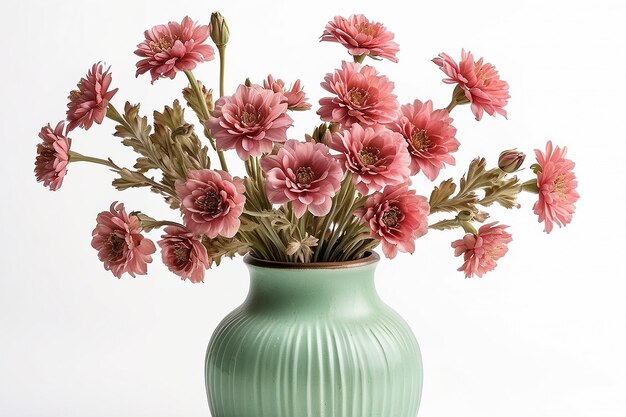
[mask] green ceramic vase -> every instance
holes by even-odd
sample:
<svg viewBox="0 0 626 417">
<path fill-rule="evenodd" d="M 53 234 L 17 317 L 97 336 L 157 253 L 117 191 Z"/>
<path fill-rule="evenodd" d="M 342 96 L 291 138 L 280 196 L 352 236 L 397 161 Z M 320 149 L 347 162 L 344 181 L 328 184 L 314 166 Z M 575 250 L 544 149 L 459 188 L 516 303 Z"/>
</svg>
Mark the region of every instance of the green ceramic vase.
<svg viewBox="0 0 626 417">
<path fill-rule="evenodd" d="M 379 258 L 375 253 L 361 260 L 351 262 L 320 264 L 288 264 L 262 261 L 248 256 L 245 260 L 250 272 L 250 288 L 247 300 L 220 323 L 209 343 L 206 359 L 206 387 L 212 417 L 416 417 L 422 390 L 422 364 L 419 346 L 407 323 L 380 299 L 375 289 L 374 274 Z"/>
</svg>

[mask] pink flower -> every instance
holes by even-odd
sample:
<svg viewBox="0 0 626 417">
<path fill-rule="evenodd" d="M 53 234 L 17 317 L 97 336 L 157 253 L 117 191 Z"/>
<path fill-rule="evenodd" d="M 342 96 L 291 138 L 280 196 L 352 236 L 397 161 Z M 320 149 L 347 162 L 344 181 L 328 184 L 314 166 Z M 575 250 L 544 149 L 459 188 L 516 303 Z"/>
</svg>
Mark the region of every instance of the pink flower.
<svg viewBox="0 0 626 417">
<path fill-rule="evenodd" d="M 291 125 L 293 121 L 286 113 L 288 105 L 282 93 L 276 93 L 256 85 L 250 87 L 240 85 L 233 96 L 221 97 L 216 103 L 213 117 L 206 122 L 207 126 L 216 140 L 217 146 L 219 150 L 235 149 L 240 158 L 245 160 L 252 156 L 258 156 L 272 151 L 274 142 L 281 143 L 287 140 L 287 130 Z"/>
<path fill-rule="evenodd" d="M 404 139 L 401 134 L 392 131 L 381 125 L 363 128 L 358 124 L 354 124 L 351 129 L 333 134 L 329 145 L 331 149 L 340 152 L 338 158 L 347 171 L 353 172 L 353 180 L 357 190 L 364 196 L 380 190 L 387 186 L 401 184 L 407 182 L 410 174 L 409 166 L 411 159 Z"/>
<path fill-rule="evenodd" d="M 575 211 L 575 203 L 580 197 L 576 190 L 577 182 L 573 169 L 575 165 L 573 161 L 565 158 L 567 148 L 553 147 L 552 142 L 548 141 L 545 154 L 539 150 L 535 150 L 537 161 L 541 169 L 537 174 L 537 185 L 539 189 L 539 198 L 534 207 L 534 213 L 538 215 L 539 222 L 545 222 L 545 232 L 551 233 L 554 223 L 562 227 L 571 222 L 572 216 Z"/>
<path fill-rule="evenodd" d="M 497 221 L 480 227 L 477 234 L 470 233 L 466 234 L 463 238 L 455 241 L 451 245 L 455 251 L 455 256 L 464 255 L 464 264 L 457 270 L 465 272 L 465 277 L 468 278 L 474 275 L 481 277 L 485 273 L 494 269 L 497 265 L 497 261 L 507 253 L 508 249 L 506 245 L 512 241 L 512 236 L 504 230 L 509 226 L 503 225 L 496 225 Z"/>
<path fill-rule="evenodd" d="M 203 169 L 189 171 L 186 182 L 176 181 L 176 192 L 180 200 L 185 226 L 192 232 L 199 235 L 205 234 L 212 239 L 220 235 L 227 238 L 235 237 L 240 225 L 240 216 L 243 211 L 245 200 L 245 188 L 242 181 L 234 178 L 226 171 Z"/>
<path fill-rule="evenodd" d="M 394 83 L 389 81 L 387 77 L 379 75 L 375 68 L 357 63 L 350 63 L 343 61 L 341 70 L 335 70 L 334 74 L 327 74 L 324 81 L 321 85 L 324 89 L 336 95 L 336 97 L 321 98 L 319 102 L 321 106 L 317 112 L 323 121 L 340 123 L 344 128 L 348 128 L 354 123 L 359 123 L 365 125 L 383 124 L 391 122 L 395 119 L 398 106 L 396 97 L 393 93 Z"/>
<path fill-rule="evenodd" d="M 64 134 L 64 121 L 60 121 L 53 131 L 49 123 L 40 130 L 39 137 L 43 141 L 37 145 L 37 154 L 34 171 L 38 182 L 43 182 L 44 186 L 49 187 L 51 191 L 55 191 L 60 188 L 67 171 L 67 165 L 69 161 L 70 140 Z"/>
<path fill-rule="evenodd" d="M 355 215 L 371 228 L 371 237 L 381 240 L 383 252 L 387 258 L 392 259 L 397 255 L 398 251 L 402 252 L 413 253 L 415 249 L 415 240 L 428 232 L 428 223 L 429 205 L 425 197 L 416 195 L 415 191 L 408 188 L 408 183 L 399 185 L 386 187 L 383 192 L 372 195 L 367 201 L 364 206 L 356 211 Z"/>
<path fill-rule="evenodd" d="M 210 35 L 210 25 L 197 25 L 189 17 L 185 17 L 180 24 L 176 22 L 170 22 L 166 25 L 158 25 L 144 32 L 145 40 L 137 46 L 135 54 L 142 58 L 136 65 L 137 69 L 136 76 L 150 71 L 153 84 L 157 79 L 168 77 L 173 80 L 177 72 L 193 70 L 197 64 L 214 59 L 214 51 L 212 47 L 204 43 Z"/>
<path fill-rule="evenodd" d="M 266 174 L 266 190 L 269 201 L 276 204 L 292 202 L 294 211 L 297 218 L 301 218 L 308 209 L 314 216 L 324 216 L 328 214 L 331 208 L 332 198 L 340 188 L 340 184 L 343 177 L 342 169 L 335 159 L 330 154 L 327 146 L 322 144 L 309 142 L 303 143 L 296 140 L 289 140 L 281 147 L 276 155 L 266 156 L 261 159 L 261 165 Z"/>
<path fill-rule="evenodd" d="M 69 132 L 77 127 L 89 129 L 93 123 L 101 124 L 105 117 L 109 103 L 113 96 L 117 93 L 118 88 L 108 91 L 113 77 L 109 72 L 110 67 L 104 72 L 102 63 L 95 63 L 88 72 L 86 78 L 81 78 L 77 85 L 78 89 L 70 92 L 67 114 L 68 127 Z"/>
<path fill-rule="evenodd" d="M 306 101 L 306 96 L 301 86 L 300 80 L 298 79 L 289 90 L 285 90 L 285 83 L 282 79 L 275 80 L 271 74 L 267 78 L 263 83 L 263 87 L 266 89 L 271 90 L 275 93 L 282 93 L 286 98 L 288 106 L 288 110 L 297 111 L 303 111 L 311 109 L 311 104 Z"/>
<path fill-rule="evenodd" d="M 506 117 L 507 113 L 504 108 L 510 97 L 508 90 L 509 86 L 507 82 L 500 80 L 498 72 L 492 64 L 484 63 L 482 57 L 475 63 L 472 53 L 462 50 L 462 59 L 458 65 L 448 54 L 442 53 L 432 61 L 449 77 L 443 80 L 447 84 L 457 84 L 464 94 L 463 98 L 471 102 L 471 109 L 477 120 L 482 119 L 483 111 L 490 115 L 500 114 Z"/>
<path fill-rule="evenodd" d="M 120 278 L 122 274 L 127 273 L 134 277 L 138 275 L 145 275 L 147 271 L 147 264 L 152 262 L 151 256 L 156 250 L 154 243 L 149 239 L 142 236 L 140 222 L 136 216 L 129 216 L 126 212 L 123 203 L 114 202 L 110 205 L 110 210 L 101 212 L 97 217 L 97 224 L 92 233 L 93 238 L 91 243 L 92 247 L 98 251 L 98 257 L 104 264 L 105 269 L 111 271 L 115 277 Z"/>
<path fill-rule="evenodd" d="M 327 24 L 321 37 L 321 41 L 338 42 L 348 49 L 349 53 L 354 56 L 369 56 L 373 58 L 386 58 L 394 62 L 398 62 L 396 54 L 399 50 L 398 44 L 393 41 L 395 35 L 386 29 L 381 23 L 369 21 L 363 14 L 352 15 L 348 18 L 337 16 L 332 21 Z"/>
<path fill-rule="evenodd" d="M 169 226 L 164 229 L 165 233 L 162 237 L 158 244 L 161 248 L 163 263 L 167 266 L 170 271 L 179 276 L 184 280 L 188 278 L 192 282 L 196 283 L 203 282 L 205 272 L 210 266 L 210 261 L 206 249 L 202 243 L 200 238 L 184 228 L 176 226 Z"/>
<path fill-rule="evenodd" d="M 424 103 L 416 99 L 413 104 L 402 105 L 398 120 L 388 125 L 391 130 L 402 134 L 407 144 L 411 159 L 411 176 L 421 171 L 432 181 L 438 176 L 440 170 L 447 164 L 455 165 L 455 158 L 449 154 L 458 150 L 459 142 L 455 137 L 456 128 L 451 124 L 453 120 L 446 110 L 433 110 L 433 105 L 430 100 Z"/>
</svg>

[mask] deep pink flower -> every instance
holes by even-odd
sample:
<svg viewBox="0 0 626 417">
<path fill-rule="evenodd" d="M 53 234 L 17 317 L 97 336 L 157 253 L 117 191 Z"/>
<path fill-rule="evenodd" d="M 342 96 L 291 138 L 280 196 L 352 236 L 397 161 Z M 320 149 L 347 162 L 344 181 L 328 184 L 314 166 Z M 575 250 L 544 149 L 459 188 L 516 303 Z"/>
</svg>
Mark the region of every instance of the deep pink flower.
<svg viewBox="0 0 626 417">
<path fill-rule="evenodd" d="M 539 150 L 535 150 L 537 161 L 541 169 L 537 174 L 537 183 L 539 190 L 539 198 L 534 207 L 534 213 L 538 215 L 538 220 L 545 223 L 545 232 L 551 233 L 554 223 L 562 227 L 571 222 L 576 202 L 580 197 L 576 190 L 577 182 L 573 169 L 576 164 L 565 157 L 568 148 L 553 147 L 551 140 L 547 144 L 545 153 Z"/>
<path fill-rule="evenodd" d="M 381 23 L 369 21 L 363 14 L 352 15 L 348 18 L 337 16 L 327 24 L 321 37 L 321 41 L 338 42 L 348 49 L 349 53 L 354 56 L 358 56 L 365 55 L 374 58 L 386 58 L 393 62 L 398 62 L 396 54 L 399 50 L 398 44 L 393 41 L 395 35 L 386 29 Z"/>
<path fill-rule="evenodd" d="M 383 124 L 391 122 L 395 119 L 398 106 L 396 97 L 393 93 L 394 83 L 389 81 L 387 77 L 380 75 L 374 67 L 356 63 L 342 62 L 342 69 L 335 70 L 333 74 L 327 74 L 321 87 L 337 96 L 322 98 L 319 102 L 321 106 L 317 112 L 323 121 L 340 123 L 344 128 L 348 128 L 354 123 L 365 125 Z"/>
<path fill-rule="evenodd" d="M 380 190 L 387 186 L 400 184 L 407 182 L 410 174 L 409 166 L 411 159 L 404 139 L 401 134 L 392 131 L 381 125 L 363 128 L 360 124 L 353 124 L 351 129 L 333 134 L 329 145 L 331 149 L 340 152 L 338 158 L 347 171 L 352 172 L 354 182 L 358 191 L 364 196 Z"/>
<path fill-rule="evenodd" d="M 185 182 L 179 180 L 175 183 L 177 195 L 180 200 L 185 226 L 192 232 L 199 235 L 205 234 L 212 239 L 220 235 L 227 238 L 235 237 L 240 225 L 240 216 L 243 211 L 245 200 L 245 188 L 241 180 L 233 177 L 226 171 L 204 169 L 189 171 Z"/>
<path fill-rule="evenodd" d="M 456 161 L 450 153 L 457 151 L 460 144 L 455 137 L 456 129 L 452 124 L 453 120 L 445 109 L 439 110 L 433 110 L 433 105 L 430 100 L 424 103 L 416 99 L 413 104 L 403 105 L 397 120 L 387 126 L 392 130 L 402 134 L 406 141 L 411 158 L 411 176 L 421 171 L 432 181 L 438 176 L 440 170 L 447 164 L 454 165 Z"/>
<path fill-rule="evenodd" d="M 212 47 L 204 43 L 210 35 L 210 25 L 197 25 L 187 16 L 180 22 L 170 22 L 166 25 L 158 25 L 144 32 L 145 40 L 137 46 L 135 54 L 143 58 L 135 64 L 137 68 L 136 77 L 150 71 L 153 84 L 157 79 L 168 77 L 173 80 L 177 72 L 192 70 L 200 63 L 214 59 L 214 51 Z"/>
<path fill-rule="evenodd" d="M 402 252 L 413 253 L 415 249 L 415 240 L 428 232 L 428 223 L 429 205 L 425 197 L 416 195 L 416 191 L 408 189 L 408 183 L 399 185 L 386 187 L 381 193 L 377 193 L 368 198 L 364 206 L 356 211 L 355 215 L 371 228 L 371 237 L 381 240 L 383 252 L 387 258 L 392 259 L 397 255 L 398 251 Z"/>
<path fill-rule="evenodd" d="M 507 114 L 504 108 L 510 98 L 508 83 L 500 79 L 498 72 L 492 64 L 484 63 L 482 58 L 475 62 L 472 53 L 462 50 L 462 60 L 457 64 L 449 55 L 442 53 L 432 61 L 449 77 L 444 79 L 444 83 L 455 84 L 464 92 L 464 96 L 471 104 L 471 109 L 477 120 L 482 119 L 483 111 L 490 115 L 501 114 L 506 118 Z"/>
<path fill-rule="evenodd" d="M 512 236 L 504 230 L 509 227 L 505 225 L 497 225 L 497 221 L 480 227 L 477 234 L 470 233 L 466 234 L 463 238 L 455 241 L 451 245 L 455 251 L 455 256 L 464 255 L 464 264 L 457 270 L 464 271 L 466 279 L 473 276 L 482 277 L 484 273 L 493 270 L 497 265 L 497 261 L 507 253 L 508 249 L 507 244 L 512 241 Z"/>
<path fill-rule="evenodd" d="M 163 238 L 157 243 L 161 248 L 162 260 L 169 270 L 183 279 L 188 279 L 193 283 L 203 282 L 205 272 L 210 266 L 210 261 L 206 249 L 202 243 L 201 238 L 184 228 L 176 226 L 169 226 L 164 229 L 165 234 L 161 236 Z"/>
<path fill-rule="evenodd" d="M 292 87 L 289 89 L 285 89 L 285 82 L 280 79 L 274 79 L 271 73 L 263 83 L 263 87 L 276 93 L 282 93 L 286 98 L 288 105 L 288 110 L 297 111 L 303 111 L 311 109 L 311 104 L 306 101 L 307 100 L 306 95 L 302 89 L 300 79 L 296 80 Z"/>
<path fill-rule="evenodd" d="M 296 217 L 301 218 L 307 210 L 315 216 L 324 216 L 328 214 L 331 208 L 332 198 L 340 188 L 343 172 L 336 159 L 331 156 L 326 145 L 318 143 L 307 142 L 303 143 L 296 140 L 289 140 L 281 147 L 276 155 L 265 156 L 261 160 L 261 165 L 266 174 L 266 190 L 269 201 L 278 205 L 291 201 Z"/>
<path fill-rule="evenodd" d="M 240 158 L 245 160 L 252 156 L 258 156 L 272 151 L 274 143 L 281 143 L 287 140 L 287 130 L 291 125 L 293 121 L 286 113 L 288 105 L 282 93 L 275 93 L 271 90 L 267 90 L 257 85 L 250 86 L 240 85 L 233 96 L 221 97 L 215 104 L 214 116 L 207 121 L 207 125 L 216 141 L 219 150 L 235 149 Z"/>
<path fill-rule="evenodd" d="M 101 124 L 106 114 L 109 102 L 118 90 L 118 88 L 108 91 L 113 77 L 109 71 L 110 67 L 103 71 L 103 63 L 95 63 L 88 72 L 85 78 L 81 78 L 77 85 L 78 89 L 71 91 L 68 98 L 69 100 L 67 113 L 68 129 L 70 131 L 78 127 L 89 129 L 93 123 Z"/>
<path fill-rule="evenodd" d="M 98 251 L 98 257 L 104 264 L 105 269 L 111 271 L 115 277 L 120 278 L 122 274 L 127 273 L 134 277 L 138 275 L 145 275 L 147 271 L 147 264 L 152 262 L 151 256 L 156 250 L 154 243 L 141 234 L 140 220 L 135 216 L 129 216 L 126 212 L 123 203 L 113 202 L 110 207 L 109 211 L 104 211 L 97 215 L 97 226 L 92 233 L 92 247 Z"/>
<path fill-rule="evenodd" d="M 51 191 L 55 191 L 60 188 L 67 171 L 67 165 L 69 161 L 70 140 L 64 134 L 64 121 L 60 121 L 53 130 L 49 124 L 43 127 L 38 136 L 43 140 L 37 146 L 37 156 L 35 162 L 35 173 L 38 182 L 43 182 L 44 186 L 49 187 Z"/>
</svg>

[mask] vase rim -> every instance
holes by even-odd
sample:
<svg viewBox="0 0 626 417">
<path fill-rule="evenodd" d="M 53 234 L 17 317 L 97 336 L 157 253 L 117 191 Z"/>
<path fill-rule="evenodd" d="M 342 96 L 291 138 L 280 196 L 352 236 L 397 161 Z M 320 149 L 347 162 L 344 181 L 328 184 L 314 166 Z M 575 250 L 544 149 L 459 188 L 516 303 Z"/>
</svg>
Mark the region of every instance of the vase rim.
<svg viewBox="0 0 626 417">
<path fill-rule="evenodd" d="M 278 261 L 271 261 L 258 258 L 249 253 L 243 259 L 245 264 L 253 266 L 274 269 L 310 269 L 314 270 L 323 269 L 346 269 L 366 266 L 377 263 L 380 259 L 380 256 L 375 251 L 368 251 L 364 257 L 356 260 L 332 262 L 319 262 L 297 263 Z"/>
</svg>

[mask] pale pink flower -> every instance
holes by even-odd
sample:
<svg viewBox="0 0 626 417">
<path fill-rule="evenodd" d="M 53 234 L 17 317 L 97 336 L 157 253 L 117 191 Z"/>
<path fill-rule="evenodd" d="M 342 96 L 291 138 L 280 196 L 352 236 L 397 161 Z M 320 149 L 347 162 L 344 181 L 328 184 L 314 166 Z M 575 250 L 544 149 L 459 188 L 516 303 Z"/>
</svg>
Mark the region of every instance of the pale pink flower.
<svg viewBox="0 0 626 417">
<path fill-rule="evenodd" d="M 490 115 L 500 114 L 506 118 L 507 114 L 504 108 L 510 98 L 508 83 L 500 79 L 498 72 L 492 64 L 484 63 L 482 58 L 475 62 L 472 53 L 462 50 L 462 60 L 457 64 L 449 55 L 442 53 L 432 61 L 449 77 L 443 80 L 446 84 L 457 84 L 464 94 L 465 98 L 471 103 L 471 109 L 477 120 L 482 119 L 483 111 Z"/>
<path fill-rule="evenodd" d="M 282 93 L 275 93 L 271 90 L 267 90 L 257 85 L 250 86 L 240 85 L 233 96 L 226 96 L 219 99 L 215 104 L 214 117 L 210 118 L 206 123 L 216 141 L 219 150 L 235 149 L 240 158 L 245 160 L 252 156 L 260 156 L 264 153 L 270 153 L 275 143 L 284 143 L 287 139 L 287 130 L 292 124 L 293 120 L 286 113 L 288 105 Z"/>
<path fill-rule="evenodd" d="M 398 44 L 392 40 L 395 38 L 393 33 L 387 30 L 383 24 L 376 22 L 372 22 L 363 15 L 360 14 L 356 15 L 352 15 L 348 18 L 337 16 L 327 24 L 321 37 L 321 41 L 338 42 L 348 49 L 349 53 L 354 56 L 360 56 L 364 55 L 369 56 L 375 59 L 380 58 L 386 58 L 393 62 L 398 62 L 396 55 L 399 50 Z"/>
<path fill-rule="evenodd" d="M 306 95 L 303 90 L 299 79 L 295 81 L 295 82 L 290 89 L 285 89 L 285 82 L 280 79 L 274 79 L 272 75 L 270 74 L 267 79 L 263 81 L 263 87 L 276 93 L 282 93 L 286 98 L 288 106 L 288 110 L 297 111 L 303 111 L 311 109 L 311 104 L 306 101 L 307 100 Z"/>
<path fill-rule="evenodd" d="M 143 58 L 135 64 L 137 68 L 136 77 L 149 71 L 152 79 L 152 83 L 158 79 L 168 77 L 173 80 L 177 72 L 193 70 L 197 64 L 214 59 L 214 51 L 212 47 L 204 43 L 210 35 L 210 25 L 199 25 L 186 16 L 181 23 L 171 21 L 166 25 L 158 25 L 144 32 L 145 40 L 138 45 L 135 54 Z"/>
<path fill-rule="evenodd" d="M 345 128 L 349 128 L 354 123 L 365 125 L 384 124 L 391 122 L 395 119 L 398 106 L 396 95 L 393 94 L 394 84 L 385 76 L 380 75 L 374 67 L 357 63 L 351 63 L 343 61 L 341 69 L 336 70 L 333 74 L 327 74 L 321 85 L 324 89 L 336 95 L 335 97 L 322 98 L 319 102 L 321 106 L 317 112 L 323 121 L 339 123 Z"/>
<path fill-rule="evenodd" d="M 413 104 L 407 104 L 402 106 L 397 120 L 387 126 L 392 130 L 402 134 L 406 142 L 411 158 L 411 176 L 421 171 L 432 181 L 437 177 L 440 171 L 446 164 L 455 165 L 455 160 L 451 153 L 457 151 L 459 147 L 459 142 L 455 137 L 456 129 L 452 124 L 453 120 L 445 109 L 439 110 L 433 110 L 433 105 L 430 100 L 424 103 L 416 99 Z"/>
<path fill-rule="evenodd" d="M 462 238 L 453 242 L 451 246 L 455 251 L 455 256 L 464 255 L 464 264 L 457 270 L 464 271 L 466 279 L 475 276 L 482 277 L 484 273 L 491 271 L 497 266 L 497 261 L 507 253 L 508 249 L 507 244 L 512 242 L 512 235 L 504 230 L 509 227 L 505 225 L 497 225 L 497 221 L 480 227 L 477 234 L 469 233 Z"/>
<path fill-rule="evenodd" d="M 422 196 L 416 195 L 416 191 L 408 189 L 408 183 L 386 187 L 381 193 L 377 193 L 369 197 L 364 206 L 357 210 L 354 214 L 370 227 L 372 238 L 381 240 L 383 253 L 389 259 L 394 258 L 398 252 L 413 253 L 415 249 L 415 240 L 428 232 L 428 216 L 430 208 L 426 198 Z"/>
<path fill-rule="evenodd" d="M 187 181 L 176 181 L 176 193 L 181 202 L 181 209 L 186 227 L 192 232 L 199 235 L 205 234 L 212 239 L 219 235 L 228 238 L 234 237 L 240 226 L 240 216 L 243 212 L 244 204 L 246 199 L 244 195 L 245 188 L 241 180 L 233 177 L 226 171 L 204 169 L 188 171 Z"/>
<path fill-rule="evenodd" d="M 104 264 L 105 269 L 111 271 L 115 277 L 120 278 L 122 274 L 127 273 L 134 277 L 138 275 L 145 275 L 147 271 L 147 264 L 152 262 L 151 256 L 156 250 L 154 243 L 142 235 L 140 222 L 137 217 L 126 213 L 123 203 L 113 202 L 110 207 L 109 211 L 104 211 L 97 215 L 97 224 L 92 233 L 92 247 L 98 251 L 98 257 Z"/>
<path fill-rule="evenodd" d="M 188 279 L 192 282 L 196 283 L 203 282 L 205 272 L 210 266 L 210 261 L 206 249 L 201 241 L 201 237 L 195 235 L 187 229 L 177 226 L 169 226 L 164 229 L 165 234 L 161 236 L 163 238 L 158 243 L 161 249 L 163 263 L 167 266 L 170 271 L 179 276 L 184 280 Z"/>
<path fill-rule="evenodd" d="M 541 170 L 537 174 L 537 185 L 539 189 L 539 198 L 534 207 L 534 213 L 538 215 L 539 222 L 545 222 L 545 232 L 551 233 L 554 223 L 562 227 L 571 222 L 576 202 L 580 197 L 576 190 L 577 182 L 573 169 L 576 164 L 565 157 L 568 148 L 553 147 L 551 140 L 547 144 L 545 153 L 539 150 L 535 150 L 536 158 Z"/>
<path fill-rule="evenodd" d="M 297 219 L 302 217 L 307 210 L 315 216 L 324 216 L 329 213 L 332 203 L 332 198 L 340 188 L 343 172 L 338 162 L 330 154 L 327 146 L 323 144 L 308 142 L 303 143 L 296 140 L 288 140 L 278 151 L 276 155 L 271 155 L 263 157 L 260 162 L 263 169 L 266 174 L 266 190 L 269 201 L 276 204 L 291 202 Z"/>
<path fill-rule="evenodd" d="M 93 123 L 101 124 L 105 117 L 109 102 L 119 89 L 108 90 L 112 81 L 112 76 L 109 71 L 110 67 L 103 71 L 103 63 L 95 63 L 88 72 L 85 78 L 81 78 L 77 85 L 78 89 L 71 91 L 68 98 L 69 100 L 67 113 L 68 127 L 69 132 L 77 127 L 89 129 Z"/>
<path fill-rule="evenodd" d="M 41 182 L 52 191 L 58 190 L 61 186 L 67 171 L 67 166 L 69 159 L 70 140 L 64 134 L 64 121 L 60 121 L 53 130 L 49 124 L 43 127 L 39 133 L 39 137 L 42 141 L 37 146 L 37 156 L 35 162 L 35 173 L 38 182 Z"/>
<path fill-rule="evenodd" d="M 334 133 L 329 144 L 330 148 L 340 153 L 338 159 L 347 171 L 352 172 L 353 180 L 357 190 L 364 196 L 380 190 L 387 186 L 400 184 L 407 182 L 410 174 L 409 166 L 411 159 L 404 139 L 401 134 L 392 131 L 381 125 L 363 128 L 360 124 L 353 124 L 350 130 Z"/>
</svg>

